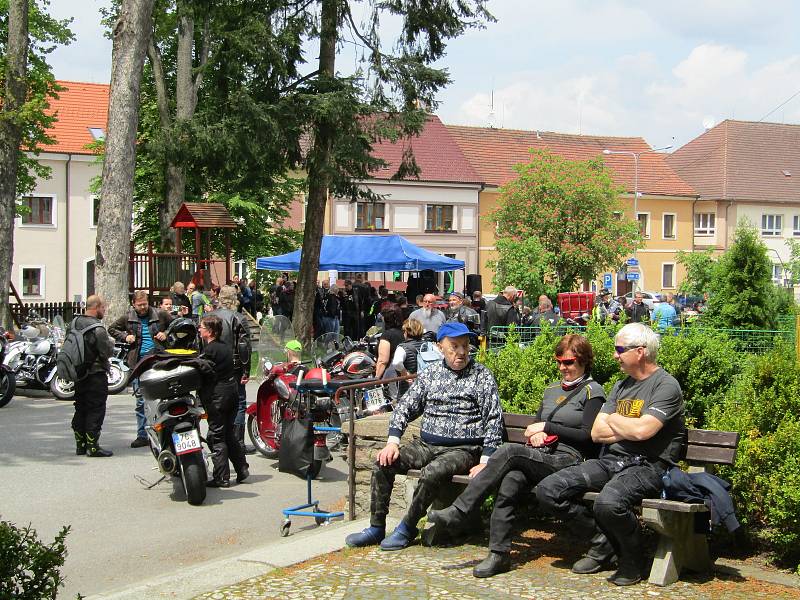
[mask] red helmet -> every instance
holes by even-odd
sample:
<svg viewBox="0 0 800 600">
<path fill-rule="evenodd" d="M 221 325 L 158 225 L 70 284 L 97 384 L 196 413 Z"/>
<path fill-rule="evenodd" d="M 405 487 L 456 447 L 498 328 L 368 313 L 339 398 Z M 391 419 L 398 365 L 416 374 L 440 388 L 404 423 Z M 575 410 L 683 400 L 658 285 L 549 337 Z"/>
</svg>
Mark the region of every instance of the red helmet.
<svg viewBox="0 0 800 600">
<path fill-rule="evenodd" d="M 366 377 L 374 375 L 376 363 L 374 359 L 369 354 L 359 351 L 349 353 L 344 357 L 342 365 L 343 372 L 350 377 Z"/>
</svg>

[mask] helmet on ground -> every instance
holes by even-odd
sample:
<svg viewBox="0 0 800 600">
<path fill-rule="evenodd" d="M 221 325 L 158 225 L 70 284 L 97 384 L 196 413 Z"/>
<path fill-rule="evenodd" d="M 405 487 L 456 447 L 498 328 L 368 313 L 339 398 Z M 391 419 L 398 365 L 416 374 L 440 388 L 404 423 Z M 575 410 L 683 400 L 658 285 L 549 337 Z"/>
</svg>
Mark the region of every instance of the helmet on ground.
<svg viewBox="0 0 800 600">
<path fill-rule="evenodd" d="M 166 332 L 167 337 L 166 344 L 167 348 L 174 349 L 197 349 L 197 327 L 192 319 L 188 318 L 178 318 L 171 322 Z"/>
<path fill-rule="evenodd" d="M 375 371 L 376 362 L 369 354 L 359 351 L 349 353 L 343 358 L 342 368 L 345 374 L 351 377 L 365 377 L 373 375 Z"/>
</svg>

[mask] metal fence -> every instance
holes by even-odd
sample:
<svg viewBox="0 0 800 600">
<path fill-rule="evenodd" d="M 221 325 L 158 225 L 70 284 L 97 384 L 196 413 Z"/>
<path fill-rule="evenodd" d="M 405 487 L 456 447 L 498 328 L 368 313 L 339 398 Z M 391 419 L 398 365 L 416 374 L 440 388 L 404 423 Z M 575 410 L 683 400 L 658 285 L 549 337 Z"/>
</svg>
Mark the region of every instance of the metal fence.
<svg viewBox="0 0 800 600">
<path fill-rule="evenodd" d="M 778 328 L 774 330 L 753 330 L 712 328 L 689 325 L 669 329 L 663 334 L 681 336 L 708 333 L 716 333 L 723 334 L 735 342 L 740 351 L 752 353 L 764 353 L 775 347 L 776 343 L 780 340 L 793 345 L 797 343 L 796 335 L 795 316 L 790 316 L 778 318 Z M 492 327 L 487 338 L 486 350 L 495 351 L 505 346 L 509 335 L 513 337 L 519 345 L 523 347 L 531 344 L 541 332 L 542 327 L 514 327 L 513 332 L 506 326 Z M 587 327 L 571 325 L 557 325 L 552 329 L 559 337 L 568 333 L 584 333 Z M 614 328 L 609 327 L 609 332 L 613 332 Z"/>
</svg>

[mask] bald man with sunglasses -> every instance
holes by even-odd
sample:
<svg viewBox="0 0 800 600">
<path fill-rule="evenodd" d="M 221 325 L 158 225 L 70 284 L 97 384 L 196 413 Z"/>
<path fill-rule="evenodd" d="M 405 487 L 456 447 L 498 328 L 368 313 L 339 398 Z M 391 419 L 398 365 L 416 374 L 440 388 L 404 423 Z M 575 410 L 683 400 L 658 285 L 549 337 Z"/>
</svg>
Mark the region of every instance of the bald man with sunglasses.
<svg viewBox="0 0 800 600">
<path fill-rule="evenodd" d="M 683 396 L 679 383 L 655 362 L 659 345 L 659 336 L 643 323 L 631 323 L 620 329 L 615 338 L 615 358 L 627 377 L 616 384 L 593 424 L 591 434 L 593 441 L 604 445 L 599 457 L 559 471 L 543 479 L 536 488 L 540 507 L 567 520 L 574 527 L 593 535 L 588 553 L 573 565 L 573 573 L 598 573 L 616 562 L 619 568 L 607 580 L 619 586 L 633 585 L 641 580 L 643 552 L 640 527 L 633 508 L 644 498 L 657 498 L 661 494 L 663 473 L 678 462 L 685 431 Z M 600 491 L 591 510 L 581 503 L 581 496 L 588 491 Z"/>
</svg>

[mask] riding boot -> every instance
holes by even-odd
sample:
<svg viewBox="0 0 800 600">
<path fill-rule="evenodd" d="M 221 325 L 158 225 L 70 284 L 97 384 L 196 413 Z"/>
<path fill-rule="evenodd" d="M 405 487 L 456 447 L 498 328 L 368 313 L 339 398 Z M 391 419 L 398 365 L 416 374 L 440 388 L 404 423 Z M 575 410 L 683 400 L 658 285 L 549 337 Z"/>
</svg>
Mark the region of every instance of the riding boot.
<svg viewBox="0 0 800 600">
<path fill-rule="evenodd" d="M 245 424 L 234 424 L 234 434 L 240 445 L 242 450 L 245 454 L 252 454 L 257 450 L 253 447 L 249 447 L 246 445 L 244 437 L 245 433 Z"/>
<path fill-rule="evenodd" d="M 113 452 L 102 448 L 99 444 L 99 433 L 85 433 L 86 442 L 87 455 L 91 457 L 108 457 L 113 456 Z"/>
<path fill-rule="evenodd" d="M 87 447 L 86 438 L 85 434 L 76 430 L 73 430 L 75 440 L 76 444 L 76 455 L 85 455 L 87 451 Z"/>
</svg>

